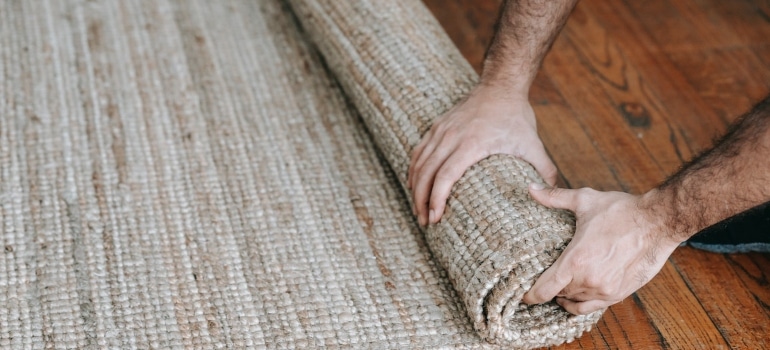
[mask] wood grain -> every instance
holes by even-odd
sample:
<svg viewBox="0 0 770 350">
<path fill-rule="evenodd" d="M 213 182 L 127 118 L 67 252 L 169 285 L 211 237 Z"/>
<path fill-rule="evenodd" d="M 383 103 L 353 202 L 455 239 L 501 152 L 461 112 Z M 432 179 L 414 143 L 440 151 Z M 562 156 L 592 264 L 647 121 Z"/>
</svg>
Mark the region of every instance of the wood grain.
<svg viewBox="0 0 770 350">
<path fill-rule="evenodd" d="M 770 331 L 770 325 L 767 321 L 767 307 L 758 308 L 755 297 L 761 300 L 769 294 L 767 288 L 757 288 L 757 295 L 749 287 L 768 283 L 766 277 L 752 260 L 744 254 L 736 254 L 734 259 L 721 254 L 705 254 L 691 248 L 681 248 L 672 258 L 686 282 L 689 289 L 693 291 L 708 314 L 722 334 L 732 347 L 749 349 L 761 348 Z M 725 280 L 733 282 L 730 284 L 722 284 Z"/>
<path fill-rule="evenodd" d="M 584 0 L 577 6 L 564 30 L 556 41 L 532 87 L 530 99 L 538 116 L 538 130 L 549 153 L 560 170 L 562 183 L 574 188 L 587 186 L 602 190 L 621 190 L 640 193 L 652 188 L 686 161 L 710 146 L 715 138 L 724 133 L 730 122 L 770 92 L 770 3 L 763 0 L 656 0 L 646 1 Z M 716 254 L 681 247 L 672 256 L 659 275 L 627 300 L 611 307 L 593 331 L 570 344 L 564 344 L 558 349 L 715 349 L 724 348 L 757 349 L 770 347 L 770 256 L 766 254 Z M 501 0 L 424 0 L 475 69 L 481 71 L 486 47 L 491 39 Z"/>
</svg>

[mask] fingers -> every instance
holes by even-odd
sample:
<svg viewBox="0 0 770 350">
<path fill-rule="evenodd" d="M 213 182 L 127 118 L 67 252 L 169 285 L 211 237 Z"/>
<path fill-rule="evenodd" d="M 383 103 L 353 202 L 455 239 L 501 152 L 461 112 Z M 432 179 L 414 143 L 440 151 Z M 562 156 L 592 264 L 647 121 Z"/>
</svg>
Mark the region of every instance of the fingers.
<svg viewBox="0 0 770 350">
<path fill-rule="evenodd" d="M 433 145 L 433 136 L 434 134 L 432 127 L 424 136 L 421 141 L 413 151 L 410 161 L 408 172 L 407 181 L 407 188 L 412 189 L 414 185 L 414 173 L 416 166 L 418 162 L 422 157 L 429 145 L 430 147 L 428 154 L 429 155 L 435 145 Z"/>
<path fill-rule="evenodd" d="M 540 304 L 551 300 L 555 298 L 555 301 L 571 314 L 578 315 L 588 314 L 607 307 L 615 303 L 607 300 L 589 300 L 585 292 L 579 291 L 569 291 L 570 287 L 573 283 L 572 276 L 568 278 L 564 275 L 560 273 L 560 261 L 558 260 L 552 267 L 545 271 L 528 292 L 522 297 L 522 302 L 529 305 L 536 304 Z M 567 299 L 567 296 L 572 299 Z"/>
<path fill-rule="evenodd" d="M 434 152 L 429 156 L 422 166 L 418 165 L 415 171 L 414 186 L 413 188 L 414 202 L 416 209 L 419 223 L 423 226 L 427 225 L 429 220 L 429 201 L 436 177 L 436 173 L 451 155 L 455 150 L 447 146 L 441 145 L 435 148 Z"/>
<path fill-rule="evenodd" d="M 572 276 L 566 276 L 559 272 L 560 261 L 558 260 L 540 276 L 530 290 L 523 296 L 522 301 L 526 304 L 540 304 L 551 300 L 559 293 L 569 285 L 572 280 Z"/>
<path fill-rule="evenodd" d="M 448 158 L 435 174 L 432 189 L 430 194 L 429 213 L 429 223 L 433 224 L 438 222 L 443 214 L 446 205 L 447 199 L 453 186 L 462 176 L 465 170 L 480 160 L 473 156 L 467 152 L 455 152 Z"/>
<path fill-rule="evenodd" d="M 549 187 L 547 188 L 541 184 L 533 183 L 529 185 L 530 195 L 538 202 L 548 207 L 552 208 L 567 209 L 572 211 L 576 211 L 577 205 L 577 195 L 579 190 L 565 189 L 554 187 Z"/>
<path fill-rule="evenodd" d="M 583 315 L 591 313 L 608 307 L 615 303 L 603 300 L 575 301 L 571 300 L 561 297 L 557 297 L 555 301 L 567 311 L 572 314 L 577 315 Z"/>
</svg>

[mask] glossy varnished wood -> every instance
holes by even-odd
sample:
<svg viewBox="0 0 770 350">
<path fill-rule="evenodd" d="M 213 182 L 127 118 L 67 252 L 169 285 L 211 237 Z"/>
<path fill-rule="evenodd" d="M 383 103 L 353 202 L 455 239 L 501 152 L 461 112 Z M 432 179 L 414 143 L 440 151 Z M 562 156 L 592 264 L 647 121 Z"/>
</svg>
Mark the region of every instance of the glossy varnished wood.
<svg viewBox="0 0 770 350">
<path fill-rule="evenodd" d="M 649 1 L 583 0 L 576 8 L 545 61 L 531 91 L 531 101 L 538 115 L 539 131 L 548 151 L 560 169 L 562 185 L 643 193 L 661 182 L 684 162 L 708 147 L 740 115 L 770 92 L 770 3 L 763 0 L 655 0 Z M 570 349 L 661 348 L 708 349 L 727 348 L 758 349 L 770 347 L 770 257 L 766 254 L 715 254 L 681 247 L 673 255 L 657 277 L 631 297 L 611 308 L 591 333 L 559 348 Z M 471 64 L 480 72 L 486 47 L 491 39 L 501 0 L 424 0 L 428 6 Z"/>
</svg>

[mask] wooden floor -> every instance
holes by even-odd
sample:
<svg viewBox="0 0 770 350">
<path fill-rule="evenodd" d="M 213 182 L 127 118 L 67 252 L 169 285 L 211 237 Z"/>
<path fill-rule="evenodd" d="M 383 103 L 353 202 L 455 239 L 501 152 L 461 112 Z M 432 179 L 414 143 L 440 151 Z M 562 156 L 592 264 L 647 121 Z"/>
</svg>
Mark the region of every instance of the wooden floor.
<svg viewBox="0 0 770 350">
<path fill-rule="evenodd" d="M 568 186 L 642 193 L 653 187 L 678 168 L 680 164 L 710 145 L 732 120 L 770 93 L 770 3 L 766 0 L 583 0 L 577 7 L 548 56 L 532 90 L 531 99 L 537 114 L 541 136 L 562 175 L 561 181 Z M 560 348 L 609 349 L 619 348 L 756 349 L 770 348 L 770 254 L 714 254 L 681 247 L 673 255 L 657 277 L 631 297 L 610 308 L 593 332 Z M 500 0 L 424 0 L 471 64 L 480 71 L 485 49 L 492 35 Z"/>
</svg>

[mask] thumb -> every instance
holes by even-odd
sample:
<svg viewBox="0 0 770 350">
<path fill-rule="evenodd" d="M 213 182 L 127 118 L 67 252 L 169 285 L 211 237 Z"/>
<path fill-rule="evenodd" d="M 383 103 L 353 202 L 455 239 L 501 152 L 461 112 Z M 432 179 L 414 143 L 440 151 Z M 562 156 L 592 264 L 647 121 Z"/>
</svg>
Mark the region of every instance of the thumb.
<svg viewBox="0 0 770 350">
<path fill-rule="evenodd" d="M 532 183 L 529 187 L 530 194 L 536 201 L 545 206 L 552 208 L 566 209 L 574 212 L 576 208 L 577 190 L 557 188 L 558 187 L 545 187 L 545 185 L 538 183 Z"/>
</svg>

